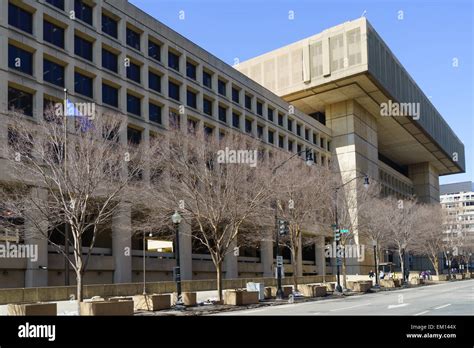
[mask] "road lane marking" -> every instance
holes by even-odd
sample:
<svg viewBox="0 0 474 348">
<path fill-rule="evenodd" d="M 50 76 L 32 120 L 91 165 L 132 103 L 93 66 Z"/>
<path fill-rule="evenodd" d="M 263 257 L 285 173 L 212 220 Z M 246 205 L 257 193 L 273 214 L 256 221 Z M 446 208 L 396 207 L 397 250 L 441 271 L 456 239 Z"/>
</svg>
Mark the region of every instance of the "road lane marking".
<svg viewBox="0 0 474 348">
<path fill-rule="evenodd" d="M 358 305 L 347 307 L 335 309 L 330 310 L 331 312 L 336 311 L 338 311 L 348 309 L 354 308 L 367 305 L 371 303 L 369 302 L 370 303 L 366 303 Z"/>
<path fill-rule="evenodd" d="M 399 308 L 403 307 L 408 305 L 410 303 L 402 303 L 404 304 L 390 305 L 387 307 L 388 309 Z"/>
<path fill-rule="evenodd" d="M 429 312 L 428 309 L 427 311 L 419 312 L 421 313 L 414 314 L 414 316 L 417 316 L 422 315 Z"/>
<path fill-rule="evenodd" d="M 444 308 L 449 306 L 452 304 L 447 304 L 434 308 L 436 310 Z"/>
</svg>

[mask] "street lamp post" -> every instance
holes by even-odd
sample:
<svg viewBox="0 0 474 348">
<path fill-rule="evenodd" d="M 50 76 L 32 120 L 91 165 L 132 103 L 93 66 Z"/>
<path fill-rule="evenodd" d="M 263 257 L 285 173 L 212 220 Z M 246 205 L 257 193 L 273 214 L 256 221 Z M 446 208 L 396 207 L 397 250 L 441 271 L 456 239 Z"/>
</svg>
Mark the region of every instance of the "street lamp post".
<svg viewBox="0 0 474 348">
<path fill-rule="evenodd" d="M 378 275 L 377 258 L 377 244 L 375 240 L 372 241 L 373 246 L 374 258 L 374 265 L 375 273 L 376 285 L 380 284 L 379 283 Z"/>
<path fill-rule="evenodd" d="M 447 251 L 446 252 L 447 256 L 447 260 L 446 263 L 448 267 L 448 280 L 452 279 L 451 278 L 451 268 L 450 270 L 451 264 L 449 254 L 450 254 L 449 250 Z"/>
<path fill-rule="evenodd" d="M 143 250 L 142 254 L 143 262 L 143 295 L 146 295 L 146 234 L 147 233 L 143 232 Z M 153 236 L 152 235 L 151 231 L 149 234 L 149 237 Z"/>
<path fill-rule="evenodd" d="M 174 275 L 176 284 L 177 294 L 177 299 L 176 304 L 174 308 L 181 309 L 183 305 L 181 291 L 181 281 L 180 264 L 180 260 L 179 237 L 179 226 L 182 220 L 182 216 L 176 210 L 172 217 L 172 221 L 175 227 L 175 236 L 176 252 L 175 250 L 176 265 Z"/>
<path fill-rule="evenodd" d="M 472 252 L 469 252 L 468 256 L 469 255 L 467 266 L 467 273 L 471 272 L 469 271 L 471 260 Z"/>
</svg>

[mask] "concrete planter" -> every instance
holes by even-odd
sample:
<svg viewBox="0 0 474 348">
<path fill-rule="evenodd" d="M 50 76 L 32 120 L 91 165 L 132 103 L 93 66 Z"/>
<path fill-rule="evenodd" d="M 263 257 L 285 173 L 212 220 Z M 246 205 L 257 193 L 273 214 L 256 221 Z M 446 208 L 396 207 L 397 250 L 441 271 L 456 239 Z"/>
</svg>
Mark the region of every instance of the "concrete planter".
<svg viewBox="0 0 474 348">
<path fill-rule="evenodd" d="M 326 290 L 332 292 L 336 291 L 335 290 L 336 283 L 323 283 L 324 286 L 326 286 Z"/>
<path fill-rule="evenodd" d="M 235 305 L 237 306 L 253 304 L 258 304 L 259 302 L 258 297 L 259 293 L 255 291 L 256 292 L 248 292 L 245 290 L 227 290 L 224 294 L 224 304 L 229 305 Z"/>
<path fill-rule="evenodd" d="M 460 280 L 464 279 L 464 278 L 463 274 L 455 274 L 454 276 L 456 280 Z"/>
<path fill-rule="evenodd" d="M 382 287 L 389 288 L 393 288 L 400 287 L 401 285 L 401 283 L 399 279 L 380 279 L 380 286 Z M 415 279 L 417 278 L 412 278 L 412 280 Z"/>
<path fill-rule="evenodd" d="M 435 281 L 447 281 L 448 279 L 448 275 L 444 274 L 440 274 L 442 275 L 435 275 L 431 276 L 431 279 Z"/>
<path fill-rule="evenodd" d="M 301 285 L 300 284 L 299 289 L 303 295 L 303 296 L 308 297 L 321 297 L 326 296 L 327 292 L 327 289 L 325 285 L 317 284 L 304 284 L 306 285 Z"/>
<path fill-rule="evenodd" d="M 133 296 L 134 310 L 138 310 L 155 311 L 159 310 L 168 309 L 171 307 L 171 295 L 167 294 L 153 294 L 151 295 L 139 295 Z"/>
<path fill-rule="evenodd" d="M 101 301 L 85 302 L 81 302 L 80 307 L 80 314 L 86 316 L 130 316 L 134 314 L 134 302 L 127 300 L 125 301 Z"/>
<path fill-rule="evenodd" d="M 12 316 L 57 316 L 57 303 L 29 303 L 27 304 L 8 304 L 7 309 L 7 315 Z"/>
<path fill-rule="evenodd" d="M 286 299 L 291 293 L 292 295 L 293 290 L 292 286 L 282 286 L 283 294 L 283 295 Z M 272 297 L 276 297 L 277 287 L 271 287 L 271 293 Z"/>
<path fill-rule="evenodd" d="M 183 292 L 182 295 L 183 302 L 185 306 L 196 306 L 197 304 L 197 293 L 195 292 Z"/>
<path fill-rule="evenodd" d="M 465 279 L 471 279 L 471 273 L 465 273 L 464 275 Z"/>
<path fill-rule="evenodd" d="M 420 285 L 424 283 L 424 280 L 419 278 L 411 278 L 410 280 L 410 284 L 415 285 Z"/>
<path fill-rule="evenodd" d="M 372 281 L 348 281 L 347 284 L 349 289 L 350 289 L 355 292 L 367 292 L 371 289 L 372 285 Z"/>
</svg>

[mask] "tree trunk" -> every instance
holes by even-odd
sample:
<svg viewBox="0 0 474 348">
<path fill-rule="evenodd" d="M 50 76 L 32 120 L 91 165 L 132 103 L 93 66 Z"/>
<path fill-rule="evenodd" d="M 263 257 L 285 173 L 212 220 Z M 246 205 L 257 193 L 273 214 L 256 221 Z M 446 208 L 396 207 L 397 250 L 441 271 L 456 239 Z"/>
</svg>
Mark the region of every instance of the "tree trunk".
<svg viewBox="0 0 474 348">
<path fill-rule="evenodd" d="M 82 301 L 83 303 L 83 274 L 82 270 L 78 270 L 77 272 L 76 270 L 76 291 L 77 301 L 78 311 L 78 315 L 82 315 L 80 313 L 80 306 Z"/>
<path fill-rule="evenodd" d="M 402 278 L 401 282 L 403 283 L 405 282 L 404 275 L 404 269 L 405 265 L 404 260 L 404 253 L 402 252 L 400 252 L 399 255 L 401 267 L 402 274 Z"/>
<path fill-rule="evenodd" d="M 223 283 L 222 276 L 222 262 L 220 262 L 215 265 L 216 267 L 216 274 L 218 298 L 219 301 L 222 301 L 223 299 L 222 287 Z"/>
<path fill-rule="evenodd" d="M 345 252 L 343 252 L 342 265 L 343 283 L 343 288 L 346 289 L 347 289 L 347 285 L 346 264 Z"/>
<path fill-rule="evenodd" d="M 299 267 L 297 257 L 298 250 L 295 248 L 294 252 L 292 252 L 292 256 L 293 272 L 293 281 L 294 291 L 298 291 L 298 279 Z"/>
</svg>

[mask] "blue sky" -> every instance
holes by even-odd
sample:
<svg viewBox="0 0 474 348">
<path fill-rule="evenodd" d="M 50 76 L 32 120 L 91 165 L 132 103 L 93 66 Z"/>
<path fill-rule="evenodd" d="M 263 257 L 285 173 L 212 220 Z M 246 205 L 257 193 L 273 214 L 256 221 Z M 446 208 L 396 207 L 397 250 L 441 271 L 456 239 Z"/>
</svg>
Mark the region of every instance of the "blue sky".
<svg viewBox="0 0 474 348">
<path fill-rule="evenodd" d="M 400 1 L 382 0 L 376 1 L 322 0 L 128 0 L 133 4 L 208 51 L 231 65 L 236 57 L 242 61 L 315 34 L 334 25 L 360 17 L 365 10 L 367 18 L 446 120 L 464 144 L 466 155 L 466 173 L 441 177 L 440 183 L 474 180 L 474 122 L 473 69 L 472 62 L 474 46 L 473 3 L 469 0 L 412 0 Z M 459 63 L 457 69 L 452 66 L 453 58 L 457 58 Z M 294 20 L 288 20 L 289 11 L 294 11 Z M 398 19 L 399 11 L 403 11 L 403 20 Z M 180 19 L 180 11 L 184 11 L 184 20 Z"/>
</svg>

